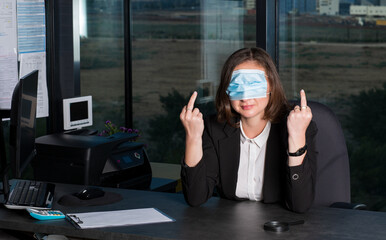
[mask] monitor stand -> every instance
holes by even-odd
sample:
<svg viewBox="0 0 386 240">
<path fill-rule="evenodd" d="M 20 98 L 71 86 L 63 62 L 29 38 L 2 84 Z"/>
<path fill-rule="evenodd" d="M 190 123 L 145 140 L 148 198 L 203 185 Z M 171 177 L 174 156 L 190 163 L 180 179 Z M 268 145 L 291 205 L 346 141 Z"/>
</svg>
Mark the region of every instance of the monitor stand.
<svg viewBox="0 0 386 240">
<path fill-rule="evenodd" d="M 77 130 L 72 130 L 64 132 L 65 134 L 74 135 L 80 135 L 84 136 L 91 135 L 96 135 L 98 132 L 98 130 L 86 129 L 75 129 Z"/>
</svg>

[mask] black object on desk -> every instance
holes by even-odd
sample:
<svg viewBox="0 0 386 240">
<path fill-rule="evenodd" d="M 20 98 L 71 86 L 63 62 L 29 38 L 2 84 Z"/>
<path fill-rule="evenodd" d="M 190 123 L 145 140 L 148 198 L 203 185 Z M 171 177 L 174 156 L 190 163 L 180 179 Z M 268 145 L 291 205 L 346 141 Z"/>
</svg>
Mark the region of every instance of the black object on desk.
<svg viewBox="0 0 386 240">
<path fill-rule="evenodd" d="M 62 133 L 43 136 L 36 139 L 37 158 L 34 165 L 35 176 L 38 180 L 66 183 L 100 186 L 141 189 L 148 189 L 150 185 L 152 176 L 150 164 L 145 151 L 143 143 L 131 141 L 137 136 L 136 134 L 118 133 L 107 137 L 103 137 L 94 135 L 75 135 Z"/>
<path fill-rule="evenodd" d="M 270 221 L 265 223 L 263 227 L 265 228 L 263 229 L 267 231 L 278 232 L 284 232 L 289 230 L 289 226 L 304 224 L 305 221 L 303 220 L 300 220 L 292 222 L 276 221 Z"/>
<path fill-rule="evenodd" d="M 123 199 L 122 195 L 116 192 L 106 191 L 108 192 L 104 192 L 103 196 L 96 197 L 94 198 L 84 199 L 80 198 L 73 193 L 66 194 L 60 197 L 60 198 L 57 203 L 62 206 L 67 207 L 75 207 L 96 206 L 101 206 L 116 203 L 122 200 Z M 83 191 L 84 189 L 80 190 Z"/>
<path fill-rule="evenodd" d="M 96 198 L 102 197 L 106 194 L 105 193 L 101 188 L 93 187 L 87 187 L 74 194 L 74 196 L 78 197 L 80 199 L 84 200 L 88 200 Z"/>
</svg>

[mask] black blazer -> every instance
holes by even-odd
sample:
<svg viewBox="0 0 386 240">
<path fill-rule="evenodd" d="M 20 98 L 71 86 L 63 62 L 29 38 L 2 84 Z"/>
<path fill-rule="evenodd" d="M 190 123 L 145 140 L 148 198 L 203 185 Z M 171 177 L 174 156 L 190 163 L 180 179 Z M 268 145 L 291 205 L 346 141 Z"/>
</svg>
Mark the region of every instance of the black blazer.
<svg viewBox="0 0 386 240">
<path fill-rule="evenodd" d="M 182 160 L 181 176 L 184 196 L 188 204 L 192 206 L 197 206 L 203 204 L 212 196 L 215 186 L 221 197 L 236 200 L 242 200 L 235 195 L 240 154 L 240 128 L 235 128 L 226 123 L 217 123 L 216 116 L 212 115 L 204 120 L 205 127 L 203 135 L 203 157 L 196 167 L 187 167 Z M 314 198 L 316 174 L 316 163 L 315 136 L 318 129 L 312 120 L 306 132 L 306 141 L 308 148 L 304 161 L 301 165 L 293 167 L 288 167 L 287 161 L 288 137 L 286 119 L 278 123 L 272 123 L 267 143 L 264 174 L 263 193 L 263 202 L 268 203 L 282 202 L 289 209 L 296 212 L 305 212 L 312 204 Z"/>
</svg>

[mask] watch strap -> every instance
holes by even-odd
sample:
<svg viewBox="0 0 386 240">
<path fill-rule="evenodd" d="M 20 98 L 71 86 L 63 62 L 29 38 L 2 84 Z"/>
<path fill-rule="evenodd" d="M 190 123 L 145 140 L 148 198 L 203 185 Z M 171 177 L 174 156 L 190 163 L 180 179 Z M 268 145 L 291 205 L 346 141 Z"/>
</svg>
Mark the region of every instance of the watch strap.
<svg viewBox="0 0 386 240">
<path fill-rule="evenodd" d="M 307 149 L 307 144 L 304 145 L 306 146 L 302 146 L 304 147 L 298 149 L 296 152 L 292 153 L 291 153 L 287 150 L 288 157 L 289 156 L 302 156 L 300 155 L 304 154 Z"/>
</svg>

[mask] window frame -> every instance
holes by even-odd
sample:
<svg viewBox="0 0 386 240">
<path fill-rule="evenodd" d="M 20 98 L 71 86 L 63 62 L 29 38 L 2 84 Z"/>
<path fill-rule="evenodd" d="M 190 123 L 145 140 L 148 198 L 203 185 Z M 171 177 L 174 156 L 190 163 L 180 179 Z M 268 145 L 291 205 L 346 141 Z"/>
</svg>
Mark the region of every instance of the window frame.
<svg viewBox="0 0 386 240">
<path fill-rule="evenodd" d="M 277 0 L 274 1 L 270 0 L 256 0 L 256 46 L 266 50 L 271 57 L 274 61 L 277 67 L 279 62 L 278 49 L 278 28 L 279 6 L 279 1 Z"/>
</svg>

